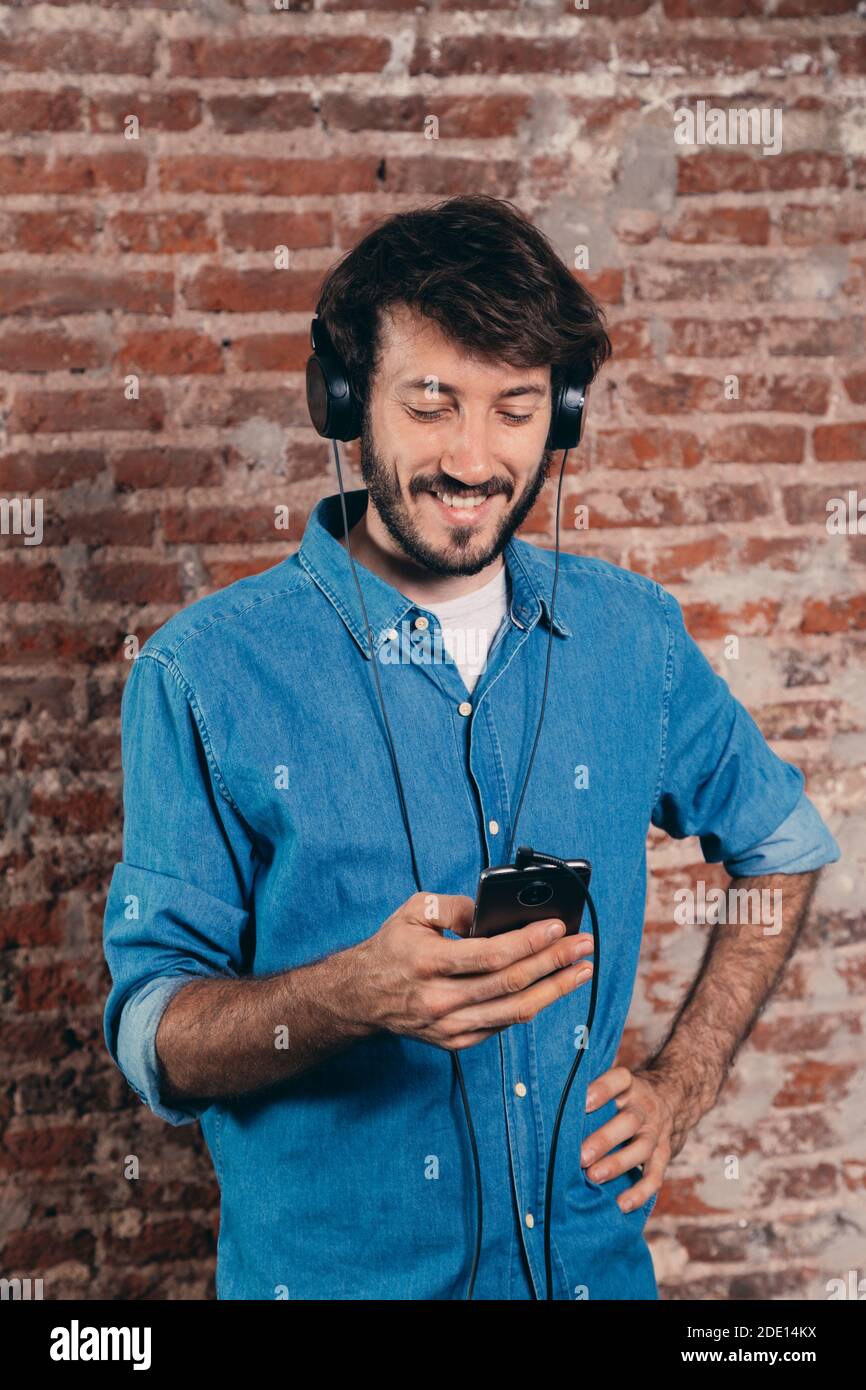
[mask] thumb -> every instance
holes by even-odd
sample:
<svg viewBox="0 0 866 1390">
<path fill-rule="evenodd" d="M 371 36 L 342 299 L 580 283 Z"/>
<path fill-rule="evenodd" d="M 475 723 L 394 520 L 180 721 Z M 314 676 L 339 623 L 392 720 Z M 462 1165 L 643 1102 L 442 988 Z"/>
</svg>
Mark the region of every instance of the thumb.
<svg viewBox="0 0 866 1390">
<path fill-rule="evenodd" d="M 431 893 L 415 894 L 409 904 L 411 917 L 420 924 L 426 925 L 438 930 L 449 930 L 456 934 L 464 937 L 469 935 L 474 915 L 475 900 L 466 895 Z"/>
</svg>

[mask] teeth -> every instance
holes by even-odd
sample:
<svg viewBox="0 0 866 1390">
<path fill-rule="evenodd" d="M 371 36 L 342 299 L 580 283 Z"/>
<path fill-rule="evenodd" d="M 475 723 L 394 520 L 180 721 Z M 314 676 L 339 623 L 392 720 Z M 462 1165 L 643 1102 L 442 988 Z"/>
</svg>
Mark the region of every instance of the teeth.
<svg viewBox="0 0 866 1390">
<path fill-rule="evenodd" d="M 437 498 L 444 503 L 449 506 L 457 508 L 473 508 L 482 504 L 488 498 L 482 496 L 468 497 L 456 497 L 446 493 L 436 492 Z"/>
</svg>

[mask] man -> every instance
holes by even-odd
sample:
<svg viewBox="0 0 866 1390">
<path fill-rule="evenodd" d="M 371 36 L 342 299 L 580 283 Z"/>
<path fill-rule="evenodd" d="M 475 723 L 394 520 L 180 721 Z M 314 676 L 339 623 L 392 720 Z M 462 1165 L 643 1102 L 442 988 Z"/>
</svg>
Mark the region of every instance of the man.
<svg viewBox="0 0 866 1390">
<path fill-rule="evenodd" d="M 143 1101 L 173 1125 L 200 1119 L 221 1187 L 218 1298 L 452 1299 L 466 1296 L 475 1234 L 474 1168 L 452 1057 L 459 1054 L 477 1142 L 485 1221 L 474 1298 L 544 1298 L 544 1186 L 556 1106 L 586 1023 L 593 937 L 546 921 L 486 940 L 468 938 L 479 870 L 503 862 L 538 717 L 549 637 L 554 556 L 515 537 L 546 479 L 552 389 L 566 371 L 592 377 L 611 350 L 599 310 L 540 234 L 508 204 L 472 196 L 394 217 L 368 235 L 327 277 L 317 308 L 363 405 L 362 489 L 347 494 L 350 540 L 369 620 L 424 891 L 418 893 L 373 677 L 368 638 L 343 537 L 338 494 L 314 508 L 298 553 L 177 613 L 143 645 L 123 692 L 124 844 L 106 902 L 106 953 L 114 980 L 104 1019 L 108 1048 Z M 669 1161 L 716 1098 L 733 1059 L 793 947 L 820 865 L 840 858 L 837 844 L 803 792 L 803 772 L 778 758 L 687 633 L 677 601 L 653 581 L 594 558 L 561 556 L 547 712 L 520 820 L 520 840 L 547 854 L 590 860 L 601 947 L 596 1018 L 560 1136 L 551 1224 L 555 1298 L 650 1299 L 659 1296 L 643 1231 Z M 723 862 L 740 887 L 785 888 L 782 927 L 717 925 L 700 974 L 663 1047 L 638 1071 L 614 1065 L 638 965 L 646 891 L 645 845 L 651 823 L 677 838 L 697 835 L 708 862 Z M 448 627 L 480 638 L 462 647 Z"/>
</svg>

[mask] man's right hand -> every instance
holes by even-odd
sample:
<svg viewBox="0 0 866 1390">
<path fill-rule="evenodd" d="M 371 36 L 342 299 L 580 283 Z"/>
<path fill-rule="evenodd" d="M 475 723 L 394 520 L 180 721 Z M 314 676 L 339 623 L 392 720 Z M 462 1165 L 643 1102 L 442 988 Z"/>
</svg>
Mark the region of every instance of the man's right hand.
<svg viewBox="0 0 866 1390">
<path fill-rule="evenodd" d="M 594 951 L 591 933 L 565 937 L 565 925 L 558 919 L 543 920 L 490 938 L 469 938 L 475 904 L 469 896 L 417 892 L 392 914 L 372 937 L 355 948 L 360 1009 L 368 1026 L 408 1036 L 454 1051 L 475 1045 L 515 1023 L 523 1023 L 591 978 L 592 966 L 584 959 Z M 441 935 L 447 929 L 464 939 L 456 940 Z"/>
</svg>

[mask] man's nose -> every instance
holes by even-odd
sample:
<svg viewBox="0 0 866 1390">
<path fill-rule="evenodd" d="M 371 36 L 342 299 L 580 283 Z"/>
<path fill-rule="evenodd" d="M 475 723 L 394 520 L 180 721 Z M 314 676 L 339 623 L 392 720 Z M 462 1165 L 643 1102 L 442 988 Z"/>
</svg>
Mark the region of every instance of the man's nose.
<svg viewBox="0 0 866 1390">
<path fill-rule="evenodd" d="M 466 415 L 457 425 L 440 458 L 441 469 L 466 486 L 476 486 L 487 482 L 495 473 L 495 465 L 488 438 L 487 422 L 485 418 L 472 419 Z"/>
</svg>

